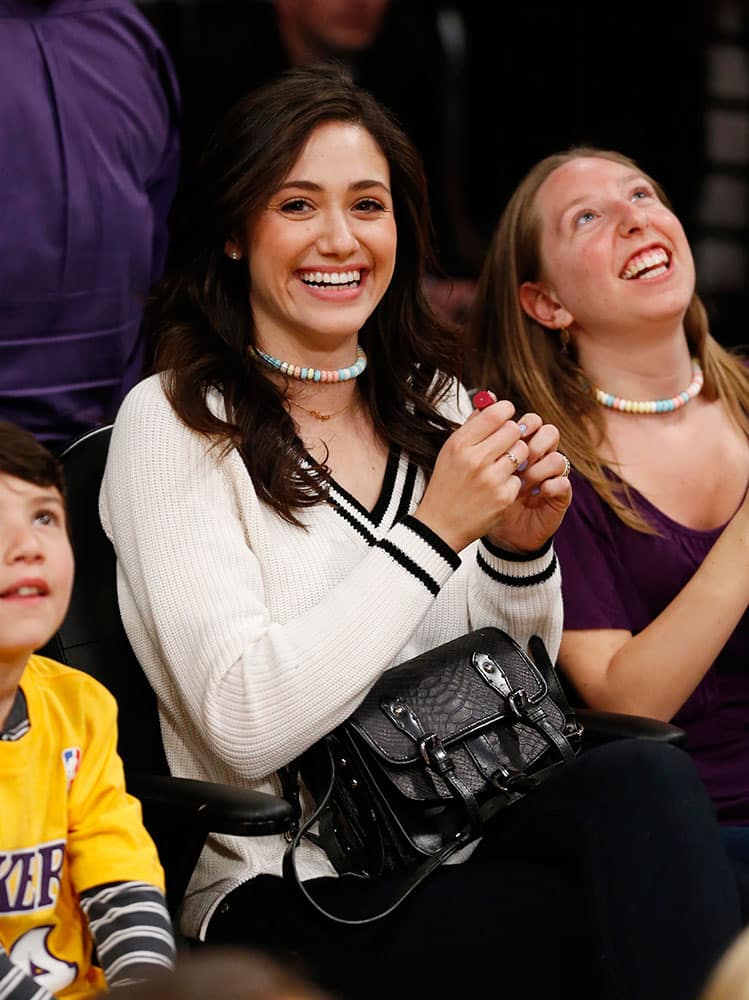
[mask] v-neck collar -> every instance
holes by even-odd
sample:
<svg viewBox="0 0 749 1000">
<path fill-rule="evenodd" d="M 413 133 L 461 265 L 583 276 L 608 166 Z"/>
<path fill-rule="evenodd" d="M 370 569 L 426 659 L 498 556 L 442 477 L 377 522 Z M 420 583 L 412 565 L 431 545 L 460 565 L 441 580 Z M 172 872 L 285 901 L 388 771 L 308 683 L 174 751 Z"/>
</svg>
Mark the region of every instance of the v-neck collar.
<svg viewBox="0 0 749 1000">
<path fill-rule="evenodd" d="M 361 515 L 369 520 L 375 525 L 380 525 L 390 503 L 395 485 L 400 458 L 400 451 L 391 444 L 389 451 L 382 483 L 379 495 L 371 511 L 370 511 L 332 477 L 328 475 L 328 480 L 332 489 Z"/>
<path fill-rule="evenodd" d="M 308 454 L 305 459 L 305 464 L 328 484 L 327 503 L 370 544 L 375 544 L 383 530 L 387 530 L 409 513 L 418 471 L 416 465 L 395 445 L 391 444 L 380 491 L 372 510 L 368 510 L 361 502 L 342 486 Z"/>
</svg>

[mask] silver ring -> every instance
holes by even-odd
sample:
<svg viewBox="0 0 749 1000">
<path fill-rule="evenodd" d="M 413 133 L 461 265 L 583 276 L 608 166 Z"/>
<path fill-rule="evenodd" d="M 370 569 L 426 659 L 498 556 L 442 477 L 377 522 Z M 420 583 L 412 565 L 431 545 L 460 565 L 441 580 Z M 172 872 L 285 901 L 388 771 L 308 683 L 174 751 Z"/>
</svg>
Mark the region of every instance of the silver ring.
<svg viewBox="0 0 749 1000">
<path fill-rule="evenodd" d="M 561 474 L 561 476 L 566 478 L 570 476 L 569 475 L 571 470 L 571 465 L 570 461 L 567 456 L 561 453 L 565 463 L 564 469 Z"/>
<path fill-rule="evenodd" d="M 514 465 L 516 470 L 520 463 L 518 458 L 513 454 L 513 452 L 508 450 L 505 455 Z"/>
</svg>

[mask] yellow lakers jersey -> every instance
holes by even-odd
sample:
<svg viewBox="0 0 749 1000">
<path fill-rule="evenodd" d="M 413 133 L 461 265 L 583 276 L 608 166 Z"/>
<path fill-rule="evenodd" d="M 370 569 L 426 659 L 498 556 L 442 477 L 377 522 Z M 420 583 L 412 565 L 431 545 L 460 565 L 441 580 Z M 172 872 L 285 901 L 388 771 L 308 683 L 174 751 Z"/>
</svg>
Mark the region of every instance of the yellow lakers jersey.
<svg viewBox="0 0 749 1000">
<path fill-rule="evenodd" d="M 104 883 L 119 881 L 144 881 L 163 889 L 163 873 L 153 844 L 142 823 L 140 803 L 126 793 L 122 765 L 117 753 L 116 704 L 109 692 L 92 677 L 43 657 L 31 656 L 20 685 L 27 702 L 30 728 L 20 739 L 0 742 L 0 942 L 14 963 L 54 995 L 71 1000 L 92 996 L 105 987 L 103 972 L 92 964 L 92 942 L 77 894 Z"/>
</svg>

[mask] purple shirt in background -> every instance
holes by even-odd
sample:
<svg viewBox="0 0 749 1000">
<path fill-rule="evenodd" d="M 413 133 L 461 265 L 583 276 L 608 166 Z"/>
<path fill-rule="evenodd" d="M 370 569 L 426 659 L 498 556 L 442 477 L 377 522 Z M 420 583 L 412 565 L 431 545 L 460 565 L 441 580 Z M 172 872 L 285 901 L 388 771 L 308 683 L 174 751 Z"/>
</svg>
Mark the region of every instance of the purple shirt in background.
<svg viewBox="0 0 749 1000">
<path fill-rule="evenodd" d="M 723 528 L 707 531 L 693 530 L 674 522 L 633 489 L 633 501 L 642 514 L 661 534 L 647 535 L 629 528 L 603 503 L 589 484 L 573 472 L 573 503 L 555 537 L 555 547 L 561 567 L 566 629 L 627 629 L 636 634 L 650 624 L 688 582 L 720 534 Z M 716 661 L 673 720 L 687 732 L 687 744 L 718 811 L 719 820 L 726 825 L 749 825 L 749 616 L 746 612 Z M 669 661 L 672 654 L 664 647 L 662 660 Z"/>
<path fill-rule="evenodd" d="M 130 0 L 53 0 L 48 4 L 25 0 L 0 0 L 0 417 L 23 425 L 54 449 L 85 430 L 112 420 L 124 395 L 142 374 L 145 353 L 140 321 L 146 293 L 163 268 L 167 238 L 166 217 L 177 185 L 179 164 L 179 95 L 172 64 L 158 36 Z"/>
</svg>

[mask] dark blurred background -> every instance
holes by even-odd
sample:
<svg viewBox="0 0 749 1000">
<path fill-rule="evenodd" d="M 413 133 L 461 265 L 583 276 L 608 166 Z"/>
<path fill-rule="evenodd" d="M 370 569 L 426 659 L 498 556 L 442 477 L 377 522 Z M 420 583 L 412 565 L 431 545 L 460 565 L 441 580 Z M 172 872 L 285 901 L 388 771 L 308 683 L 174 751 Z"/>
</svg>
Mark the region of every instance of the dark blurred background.
<svg viewBox="0 0 749 1000">
<path fill-rule="evenodd" d="M 423 153 L 430 181 L 441 263 L 449 278 L 467 285 L 475 278 L 491 231 L 513 186 L 536 159 L 572 144 L 585 143 L 618 149 L 634 158 L 663 185 L 687 231 L 697 259 L 699 289 L 706 302 L 714 334 L 726 347 L 749 343 L 746 327 L 749 278 L 749 5 L 746 0 L 697 0 L 636 6 L 579 0 L 572 4 L 493 0 L 360 0 L 349 0 L 347 17 L 367 19 L 366 7 L 383 7 L 382 18 L 371 40 L 350 55 L 355 77 L 392 108 Z M 187 176 L 216 115 L 244 93 L 290 63 L 287 26 L 280 31 L 279 15 L 311 20 L 327 6 L 313 0 L 231 0 L 143 0 L 137 5 L 153 24 L 172 53 L 183 94 L 183 175 Z"/>
</svg>

